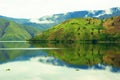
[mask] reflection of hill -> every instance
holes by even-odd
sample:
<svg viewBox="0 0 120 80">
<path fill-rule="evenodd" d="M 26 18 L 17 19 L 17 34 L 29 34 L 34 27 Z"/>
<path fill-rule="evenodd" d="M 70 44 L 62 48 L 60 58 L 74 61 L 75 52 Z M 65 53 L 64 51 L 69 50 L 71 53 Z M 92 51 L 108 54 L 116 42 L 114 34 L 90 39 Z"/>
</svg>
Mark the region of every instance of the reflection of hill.
<svg viewBox="0 0 120 80">
<path fill-rule="evenodd" d="M 53 50 L 48 50 L 50 51 L 45 50 L 47 51 L 50 56 L 53 56 L 67 63 L 75 65 L 86 65 L 90 66 L 95 65 L 100 63 L 103 64 L 114 65 L 112 66 L 120 67 L 120 45 L 116 44 L 47 44 L 45 45 L 44 43 L 44 45 L 42 44 L 34 44 L 34 46 L 38 47 L 42 47 L 42 45 L 47 47 L 54 47 L 63 48 L 65 49 Z"/>
<path fill-rule="evenodd" d="M 0 62 L 11 60 L 12 60 L 19 56 L 24 54 L 25 53 L 27 52 L 23 50 L 0 50 Z M 12 42 L 14 43 L 10 42 L 12 43 L 0 43 L 0 48 L 27 48 L 31 46 L 27 43 L 16 43 Z"/>
<path fill-rule="evenodd" d="M 0 44 L 3 45 L 4 48 L 27 48 L 31 45 L 26 42 L 4 42 Z"/>
</svg>

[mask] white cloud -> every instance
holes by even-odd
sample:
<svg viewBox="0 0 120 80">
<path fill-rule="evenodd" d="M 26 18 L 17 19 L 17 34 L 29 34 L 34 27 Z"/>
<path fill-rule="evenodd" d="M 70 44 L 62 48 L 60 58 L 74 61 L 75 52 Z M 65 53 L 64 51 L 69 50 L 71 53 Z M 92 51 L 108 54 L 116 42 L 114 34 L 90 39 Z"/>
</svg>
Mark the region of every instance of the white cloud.
<svg viewBox="0 0 120 80">
<path fill-rule="evenodd" d="M 85 1 L 81 0 L 68 0 L 70 1 L 66 0 L 0 0 L 0 15 L 2 15 L 21 18 L 36 18 L 47 15 L 58 13 L 62 13 L 70 11 L 86 10 L 92 10 L 103 9 L 107 9 L 113 7 L 120 7 L 120 0 L 83 0 Z"/>
<path fill-rule="evenodd" d="M 31 20 L 30 18 L 30 22 L 42 24 L 46 24 L 53 23 L 55 22 L 51 20 L 46 20 L 40 21 L 40 20 L 36 18 L 32 18 Z"/>
<path fill-rule="evenodd" d="M 112 11 L 109 9 L 108 9 L 104 11 L 106 12 L 104 13 L 108 14 L 112 14 Z"/>
</svg>

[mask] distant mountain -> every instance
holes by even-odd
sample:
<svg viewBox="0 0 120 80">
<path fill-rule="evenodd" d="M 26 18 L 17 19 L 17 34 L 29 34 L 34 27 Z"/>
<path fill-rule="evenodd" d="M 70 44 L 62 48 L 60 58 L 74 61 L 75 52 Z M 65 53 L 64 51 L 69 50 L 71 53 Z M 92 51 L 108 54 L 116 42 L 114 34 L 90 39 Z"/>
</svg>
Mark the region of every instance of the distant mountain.
<svg viewBox="0 0 120 80">
<path fill-rule="evenodd" d="M 0 15 L 0 19 L 4 19 L 16 22 L 16 23 L 23 24 L 29 22 L 29 19 L 16 18 L 14 18 L 3 16 Z"/>
<path fill-rule="evenodd" d="M 38 35 L 31 39 L 31 41 L 37 41 L 42 40 L 42 41 L 46 40 L 55 41 L 72 41 L 76 40 L 81 41 L 120 41 L 120 16 L 115 16 L 117 17 L 112 17 L 107 19 L 103 19 L 103 20 L 96 18 L 76 18 L 67 20 L 63 22 L 62 23 L 55 26 L 42 33 L 39 35 Z"/>
<path fill-rule="evenodd" d="M 14 41 L 12 40 L 17 41 L 17 40 L 19 41 L 23 40 L 21 41 L 26 40 L 32 38 L 33 36 L 39 32 L 40 32 L 40 31 L 33 27 L 28 26 L 24 26 L 22 25 L 9 20 L 1 19 L 0 17 L 0 41 Z"/>
<path fill-rule="evenodd" d="M 90 17 L 104 19 L 116 16 L 120 16 L 120 8 L 118 7 L 114 7 L 116 8 L 112 8 L 104 10 L 90 10 L 78 11 L 70 12 L 66 13 L 56 14 L 45 16 L 38 18 L 40 17 L 33 19 L 26 19 L 12 18 L 8 17 L 0 16 L 0 18 L 9 20 L 14 21 L 17 23 L 27 26 L 30 26 L 35 27 L 39 30 L 45 31 L 46 30 L 51 27 L 56 25 L 67 20 L 74 18 L 83 18 Z"/>
</svg>

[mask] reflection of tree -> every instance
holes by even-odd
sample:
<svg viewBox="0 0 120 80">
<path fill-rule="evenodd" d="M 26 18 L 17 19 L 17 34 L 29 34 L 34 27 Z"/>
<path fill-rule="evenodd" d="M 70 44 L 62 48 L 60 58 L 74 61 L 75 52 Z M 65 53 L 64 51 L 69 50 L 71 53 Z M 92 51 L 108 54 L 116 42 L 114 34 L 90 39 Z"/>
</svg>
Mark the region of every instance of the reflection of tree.
<svg viewBox="0 0 120 80">
<path fill-rule="evenodd" d="M 111 65 L 117 66 L 120 67 L 120 54 L 109 53 L 111 54 L 107 54 L 103 57 L 104 63 Z"/>
<path fill-rule="evenodd" d="M 46 44 L 46 46 L 51 47 L 65 48 L 66 49 L 55 50 L 51 50 L 47 51 L 50 56 L 53 56 L 67 63 L 75 65 L 86 65 L 90 66 L 101 63 L 104 64 L 108 64 L 118 67 L 120 67 L 120 45 L 114 44 L 56 44 L 58 45 L 50 44 Z M 36 46 L 37 48 L 37 45 Z"/>
</svg>

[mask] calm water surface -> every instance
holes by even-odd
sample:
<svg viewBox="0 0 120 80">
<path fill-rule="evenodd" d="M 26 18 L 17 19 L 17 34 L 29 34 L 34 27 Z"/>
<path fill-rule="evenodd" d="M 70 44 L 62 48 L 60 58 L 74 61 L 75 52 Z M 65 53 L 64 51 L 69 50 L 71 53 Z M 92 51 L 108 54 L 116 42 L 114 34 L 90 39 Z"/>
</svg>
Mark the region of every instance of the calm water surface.
<svg viewBox="0 0 120 80">
<path fill-rule="evenodd" d="M 42 44 L 38 43 L 34 44 L 30 44 L 26 42 L 0 42 L 0 80 L 120 80 L 120 45 L 118 44 Z"/>
</svg>

